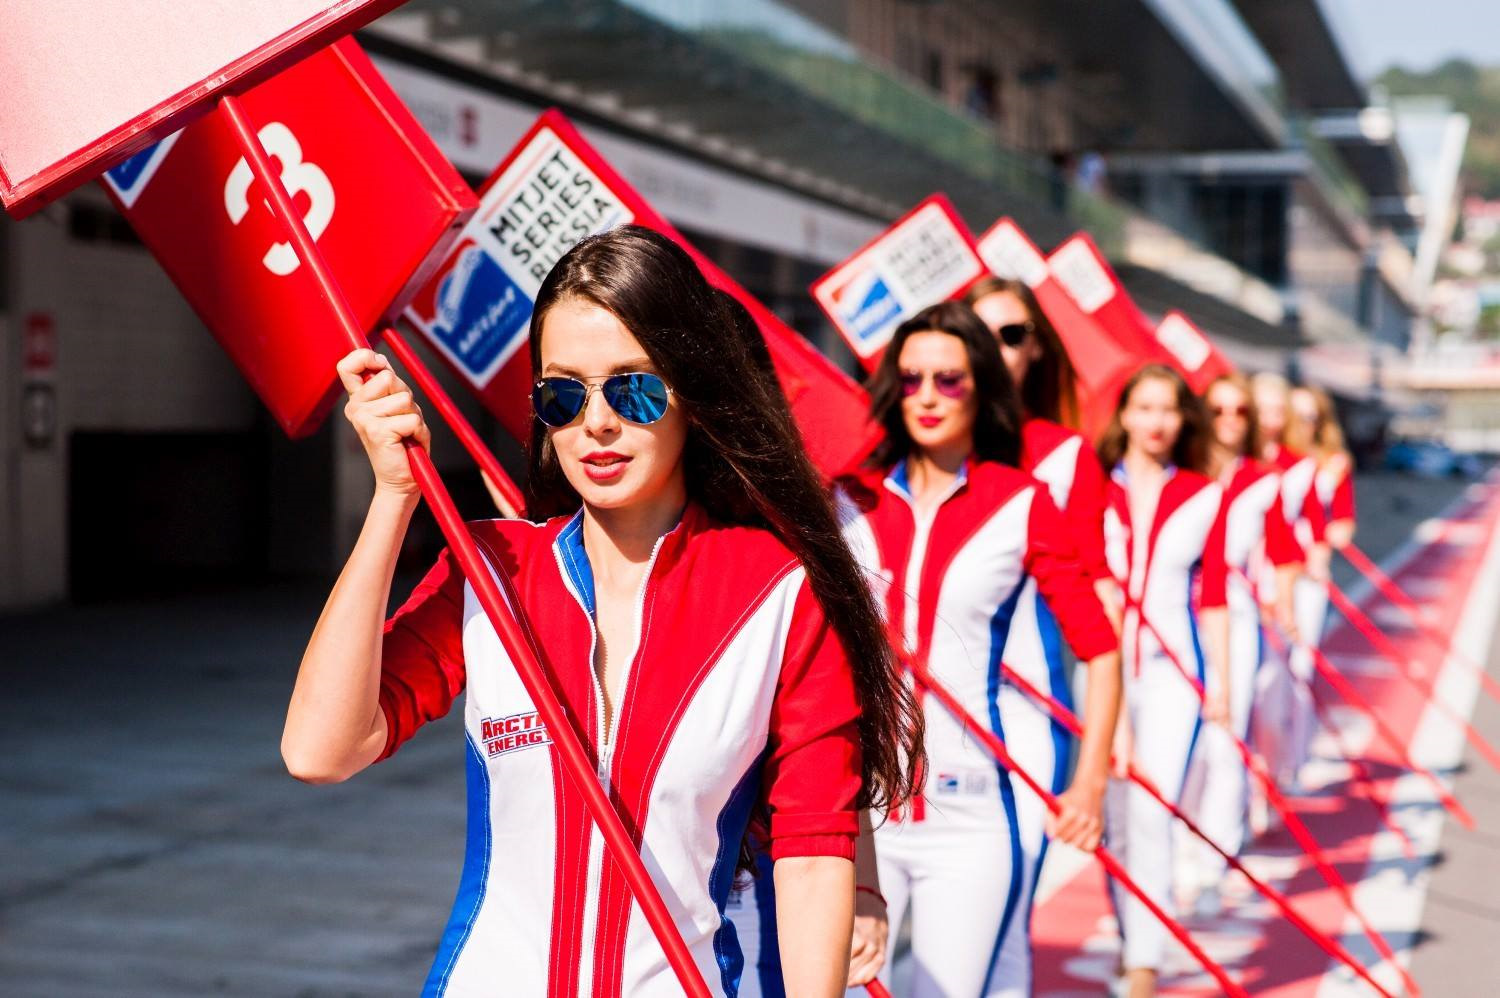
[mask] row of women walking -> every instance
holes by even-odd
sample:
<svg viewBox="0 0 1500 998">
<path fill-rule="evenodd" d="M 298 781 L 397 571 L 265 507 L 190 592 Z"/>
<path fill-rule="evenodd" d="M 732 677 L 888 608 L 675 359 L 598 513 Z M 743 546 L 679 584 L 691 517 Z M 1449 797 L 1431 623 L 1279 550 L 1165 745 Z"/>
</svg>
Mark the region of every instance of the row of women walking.
<svg viewBox="0 0 1500 998">
<path fill-rule="evenodd" d="M 1293 787 L 1311 734 L 1307 661 L 1269 662 L 1261 632 L 1269 625 L 1304 643 L 1321 631 L 1328 550 L 1352 535 L 1351 469 L 1325 398 L 1275 379 L 1220 379 L 1198 400 L 1175 370 L 1150 364 L 1131 377 L 1097 446 L 1069 427 L 1078 413 L 1071 364 L 1025 285 L 987 279 L 962 302 L 934 304 L 896 330 L 869 388 L 884 440 L 864 469 L 825 487 L 808 461 L 752 321 L 666 238 L 627 226 L 577 244 L 543 283 L 532 320 L 531 513 L 550 520 L 476 522 L 470 528 L 558 687 L 560 699 L 707 982 L 723 995 L 834 995 L 890 973 L 891 934 L 910 916 L 914 996 L 1024 995 L 1031 991 L 1031 903 L 1050 840 L 1091 851 L 1105 835 L 1141 888 L 1170 911 L 1173 893 L 1172 822 L 1162 807 L 1118 778 L 1129 759 L 1172 798 L 1186 798 L 1226 848 L 1243 845 L 1250 797 L 1237 745 L 1259 713 L 1281 719 L 1258 744 Z M 670 995 L 679 985 L 549 745 L 550 738 L 468 585 L 446 553 L 391 620 L 384 620 L 395 560 L 417 500 L 402 448 L 429 440 L 420 409 L 386 360 L 365 350 L 341 363 L 350 417 L 370 457 L 377 484 L 365 528 L 311 638 L 293 694 L 281 748 L 292 774 L 313 782 L 341 781 L 389 754 L 464 694 L 470 816 L 464 873 L 425 993 L 465 995 Z M 1119 895 L 1122 985 L 1133 995 L 1153 994 L 1167 937 L 1144 905 Z M 1004 742 L 1015 763 L 1058 796 L 1053 813 L 933 695 L 938 686 Z M 1078 746 L 1031 689 L 1084 715 Z M 1224 871 L 1195 856 L 1190 890 L 1214 891 Z"/>
</svg>

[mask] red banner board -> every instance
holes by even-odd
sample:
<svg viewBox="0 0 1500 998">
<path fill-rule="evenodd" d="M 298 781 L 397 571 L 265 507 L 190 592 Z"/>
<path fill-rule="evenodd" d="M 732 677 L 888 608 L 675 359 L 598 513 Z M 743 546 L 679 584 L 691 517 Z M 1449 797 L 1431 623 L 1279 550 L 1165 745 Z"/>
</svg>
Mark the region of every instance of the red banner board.
<svg viewBox="0 0 1500 998">
<path fill-rule="evenodd" d="M 1205 334 L 1180 311 L 1170 310 L 1155 329 L 1158 342 L 1174 357 L 1178 366 L 1185 374 L 1194 392 L 1201 395 L 1216 378 L 1235 372 L 1234 365 L 1219 351 Z"/>
<path fill-rule="evenodd" d="M 3 38 L 0 79 L 0 205 L 17 218 L 90 179 L 115 162 L 183 127 L 221 94 L 241 92 L 398 5 L 402 0 L 259 0 L 130 0 L 126 2 L 78 2 L 74 0 L 6 0 L 0 34 Z"/>
<path fill-rule="evenodd" d="M 1195 392 L 1200 391 L 1216 376 L 1233 370 L 1233 366 L 1182 313 L 1169 312 L 1160 327 L 1155 327 L 1131 299 L 1112 268 L 1089 236 L 1080 232 L 1061 245 L 1047 260 L 1052 271 L 1082 310 L 1099 322 L 1117 341 L 1128 348 L 1140 363 L 1154 362 L 1167 364 L 1182 373 Z"/>
<path fill-rule="evenodd" d="M 927 198 L 850 257 L 812 284 L 811 294 L 867 370 L 873 370 L 885 346 L 900 323 L 927 306 L 957 297 L 986 273 L 969 231 L 945 195 L 935 194 Z"/>
<path fill-rule="evenodd" d="M 1081 430 L 1092 437 L 1107 424 L 1117 399 L 1119 388 L 1140 363 L 1137 357 L 1116 341 L 1099 322 L 1082 310 L 1057 279 L 1039 249 L 1011 218 L 1001 218 L 977 240 L 978 251 L 989 270 L 998 276 L 1023 281 L 1031 288 L 1040 306 L 1061 339 L 1075 371 L 1080 404 Z"/>
<path fill-rule="evenodd" d="M 1081 310 L 1103 326 L 1119 345 L 1136 356 L 1139 361 L 1173 362 L 1156 341 L 1153 325 L 1130 297 L 1111 266 L 1090 236 L 1080 231 L 1062 244 L 1047 258 L 1051 271 Z"/>
<path fill-rule="evenodd" d="M 393 320 L 433 270 L 476 205 L 472 193 L 354 42 L 346 38 L 246 93 L 242 100 L 298 209 L 366 331 Z M 309 433 L 322 421 L 337 390 L 335 364 L 350 348 L 310 272 L 303 267 L 263 199 L 229 129 L 216 115 L 199 121 L 110 169 L 100 182 L 283 427 L 292 437 Z"/>
<path fill-rule="evenodd" d="M 514 437 L 527 441 L 532 417 L 528 400 L 531 374 L 527 344 L 532 307 L 544 277 L 567 250 L 583 237 L 631 222 L 654 229 L 677 241 L 695 260 L 709 282 L 737 298 L 757 321 L 814 463 L 830 477 L 851 467 L 867 454 L 879 437 L 868 419 L 868 398 L 860 388 L 688 242 L 591 147 L 560 112 L 545 111 L 481 188 L 479 209 L 433 277 L 407 310 L 405 315 Z"/>
</svg>

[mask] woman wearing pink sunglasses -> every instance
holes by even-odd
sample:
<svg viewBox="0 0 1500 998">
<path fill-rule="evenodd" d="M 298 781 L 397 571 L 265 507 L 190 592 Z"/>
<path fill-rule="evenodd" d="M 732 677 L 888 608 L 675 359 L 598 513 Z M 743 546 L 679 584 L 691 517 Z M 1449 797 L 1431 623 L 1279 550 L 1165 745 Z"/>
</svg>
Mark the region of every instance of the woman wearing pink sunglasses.
<svg viewBox="0 0 1500 998">
<path fill-rule="evenodd" d="M 874 583 L 895 643 L 959 698 L 968 712 L 1015 748 L 1018 760 L 1053 742 L 1048 718 L 1002 677 L 1010 650 L 1024 642 L 1043 644 L 1035 618 L 1016 612 L 1031 580 L 1056 615 L 1062 632 L 1089 669 L 1088 715 L 1103 720 L 1087 728 L 1074 781 L 1061 793 L 1062 811 L 1046 819 L 1047 833 L 1084 850 L 1099 844 L 1110 745 L 1120 686 L 1116 633 L 1078 562 L 1070 534 L 1046 487 L 1019 469 L 1022 449 L 1018 400 L 992 335 L 970 308 L 952 301 L 927 308 L 897 328 L 872 381 L 872 414 L 887 433 L 867 472 L 839 483 L 847 540 Z M 912 906 L 915 995 L 1025 995 L 1030 993 L 1029 918 L 1039 841 L 1029 849 L 1022 828 L 1046 811 L 936 700 L 925 698 L 929 757 L 924 792 L 907 808 L 890 812 L 874 832 L 880 882 L 894 927 Z M 1044 779 L 1061 779 L 1049 753 Z"/>
</svg>

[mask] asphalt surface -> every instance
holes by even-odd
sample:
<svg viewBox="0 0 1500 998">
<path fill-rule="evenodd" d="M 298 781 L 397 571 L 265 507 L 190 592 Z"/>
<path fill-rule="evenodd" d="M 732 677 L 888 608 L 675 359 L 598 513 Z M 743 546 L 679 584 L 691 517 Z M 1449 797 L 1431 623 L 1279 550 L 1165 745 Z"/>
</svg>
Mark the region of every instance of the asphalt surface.
<svg viewBox="0 0 1500 998">
<path fill-rule="evenodd" d="M 285 775 L 277 744 L 296 665 L 326 590 L 297 586 L 204 594 L 161 602 L 119 603 L 0 618 L 0 943 L 0 994 L 17 998 L 236 995 L 354 996 L 411 995 L 419 993 L 456 889 L 462 859 L 464 822 L 463 744 L 457 710 L 409 743 L 394 757 L 341 786 L 307 787 Z M 1495 958 L 1486 948 L 1500 921 L 1500 776 L 1472 766 L 1460 776 L 1459 792 L 1481 822 L 1477 832 L 1447 827 L 1441 864 L 1435 872 L 1415 968 L 1431 995 L 1495 994 Z M 1407 540 L 1415 524 L 1442 511 L 1464 485 L 1381 475 L 1360 479 L 1361 544 L 1377 560 Z M 1477 723 L 1500 739 L 1500 711 L 1484 702 Z"/>
</svg>

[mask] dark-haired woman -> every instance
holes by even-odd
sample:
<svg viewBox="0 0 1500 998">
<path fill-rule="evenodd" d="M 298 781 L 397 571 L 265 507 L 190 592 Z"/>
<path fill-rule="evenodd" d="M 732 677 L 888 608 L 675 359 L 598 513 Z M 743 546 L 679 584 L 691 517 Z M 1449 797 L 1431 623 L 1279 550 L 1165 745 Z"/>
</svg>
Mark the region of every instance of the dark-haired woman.
<svg viewBox="0 0 1500 998">
<path fill-rule="evenodd" d="M 1102 528 L 1107 483 L 1097 457 L 1084 435 L 1076 431 L 1078 408 L 1074 370 L 1060 338 L 1027 285 L 1019 281 L 988 277 L 975 284 L 964 298 L 997 338 L 1003 362 L 1018 392 L 1022 410 L 1022 469 L 1045 483 L 1070 527 L 1085 571 L 1096 581 L 1102 600 L 1112 607 L 1118 600 L 1105 559 Z"/>
<path fill-rule="evenodd" d="M 1164 365 L 1150 364 L 1128 379 L 1099 448 L 1100 461 L 1112 471 L 1106 521 L 1106 548 L 1111 570 L 1125 588 L 1126 608 L 1122 638 L 1125 698 L 1124 722 L 1129 725 L 1132 760 L 1169 799 L 1178 799 L 1202 719 L 1224 724 L 1229 715 L 1227 656 L 1225 529 L 1221 486 L 1203 475 L 1206 435 L 1198 401 L 1180 375 Z M 1133 880 L 1165 909 L 1171 911 L 1172 833 L 1170 814 L 1139 787 L 1118 780 L 1111 785 L 1108 802 L 1108 834 Z M 1165 944 L 1165 930 L 1144 905 L 1111 882 L 1111 893 L 1123 937 L 1122 961 L 1130 998 L 1154 995 Z M 1189 676 L 1209 687 L 1203 704 Z M 1202 582 L 1199 602 L 1194 602 L 1195 575 Z"/>
<path fill-rule="evenodd" d="M 531 327 L 535 423 L 530 482 L 533 510 L 564 514 L 541 524 L 499 520 L 470 526 L 477 544 L 526 618 L 566 708 L 711 988 L 733 995 L 744 960 L 722 911 L 752 818 L 762 818 L 778 887 L 782 968 L 790 994 L 841 995 L 848 961 L 858 810 L 904 799 L 913 781 L 905 760 L 920 758 L 919 716 L 899 677 L 861 573 L 839 537 L 833 507 L 799 445 L 784 399 L 733 334 L 714 335 L 733 318 L 680 247 L 646 229 L 627 227 L 581 241 L 559 262 L 540 288 Z M 511 662 L 447 552 L 389 624 L 381 625 L 395 557 L 418 497 L 401 450 L 404 439 L 427 440 L 420 413 L 383 358 L 361 350 L 341 362 L 350 415 L 375 469 L 376 492 L 365 528 L 309 642 L 288 712 L 282 752 L 293 774 L 314 782 L 338 781 L 389 755 L 422 724 L 445 713 L 464 690 L 470 799 L 469 845 L 457 900 L 427 984 L 427 994 L 674 995 L 681 990 L 557 757 Z"/>
<path fill-rule="evenodd" d="M 1211 426 L 1207 474 L 1224 489 L 1225 559 L 1231 570 L 1227 583 L 1229 703 L 1229 721 L 1226 727 L 1211 726 L 1203 731 L 1188 776 L 1184 803 L 1206 833 L 1233 855 L 1244 843 L 1249 789 L 1248 774 L 1232 736 L 1248 739 L 1259 670 L 1265 654 L 1260 610 L 1262 593 L 1274 599 L 1279 624 L 1286 628 L 1292 618 L 1292 586 L 1303 557 L 1282 511 L 1280 472 L 1254 456 L 1257 421 L 1249 380 L 1236 373 L 1215 378 L 1202 395 Z M 1216 912 L 1226 864 L 1221 855 L 1193 839 L 1191 869 L 1196 883 L 1190 884 L 1204 913 Z"/>
<path fill-rule="evenodd" d="M 1078 418 L 1074 371 L 1060 338 L 1026 283 L 988 276 L 975 284 L 964 298 L 995 336 L 1002 359 L 1019 396 L 1022 412 L 1020 468 L 1046 485 L 1051 498 L 1062 513 L 1083 571 L 1118 628 L 1119 591 L 1105 560 L 1103 526 L 1107 483 L 1092 445 L 1073 428 Z M 1028 682 L 1071 706 L 1072 698 L 1055 614 L 1038 593 L 1035 580 L 1028 580 L 1017 602 L 1004 653 L 1006 665 L 1024 676 Z M 1015 760 L 1055 793 L 1063 791 L 1071 766 L 1071 741 L 1068 731 L 1035 703 L 1007 723 Z M 1032 793 L 1018 794 L 1022 841 L 1027 859 L 1029 884 L 1034 887 L 1046 850 L 1046 809 Z M 1116 714 L 1098 715 L 1083 710 L 1084 724 L 1113 728 Z M 1098 680 L 1101 674 L 1091 670 L 1088 677 Z M 1017 934 L 1015 944 L 1026 944 Z"/>
<path fill-rule="evenodd" d="M 1115 632 L 1077 563 L 1068 532 L 1045 487 L 1020 470 L 1019 408 L 992 336 L 969 307 L 949 302 L 920 312 L 896 330 L 872 383 L 872 411 L 887 435 L 868 472 L 840 483 L 848 542 L 877 584 L 895 641 L 959 699 L 969 713 L 1016 747 L 1037 734 L 1035 708 L 1003 680 L 1001 667 L 1019 598 L 1033 577 L 1075 650 L 1093 674 L 1089 708 L 1109 719 L 1117 712 L 1118 656 Z M 908 807 L 893 811 L 874 831 L 880 886 L 888 901 L 890 924 L 897 927 L 909 905 L 913 913 L 914 996 L 1030 994 L 1030 864 L 1022 841 L 1019 797 L 1028 793 L 937 701 L 925 699 L 929 756 L 924 793 Z M 1089 850 L 1099 841 L 1112 725 L 1089 730 L 1073 784 L 1061 794 L 1064 809 L 1048 823 L 1050 835 Z"/>
</svg>

